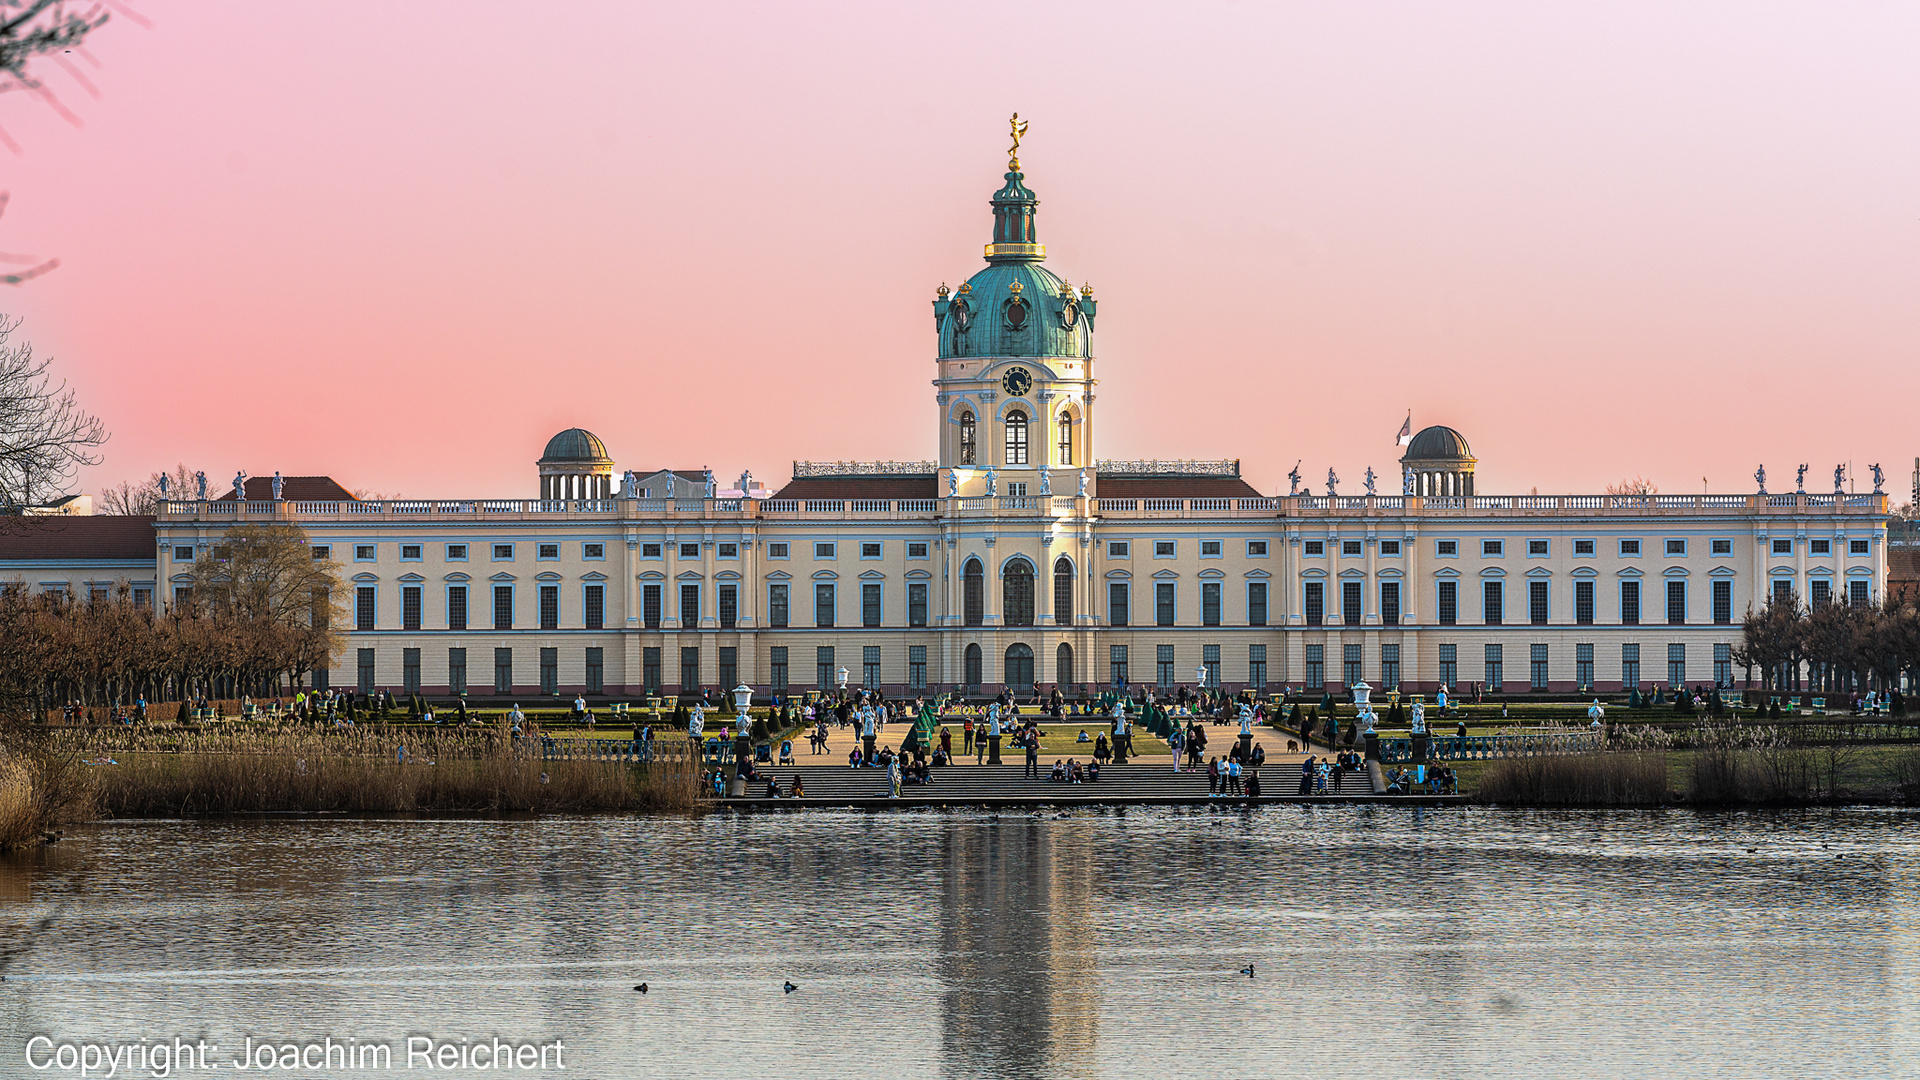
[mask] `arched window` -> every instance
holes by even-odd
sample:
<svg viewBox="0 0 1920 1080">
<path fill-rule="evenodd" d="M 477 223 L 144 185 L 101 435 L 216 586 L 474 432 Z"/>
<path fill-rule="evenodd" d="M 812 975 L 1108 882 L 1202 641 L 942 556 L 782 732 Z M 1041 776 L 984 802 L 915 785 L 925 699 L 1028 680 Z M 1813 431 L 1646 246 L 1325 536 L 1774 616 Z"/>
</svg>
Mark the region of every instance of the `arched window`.
<svg viewBox="0 0 1920 1080">
<path fill-rule="evenodd" d="M 978 643 L 967 645 L 964 653 L 963 666 L 963 679 L 966 693 L 970 696 L 977 696 L 983 679 L 982 666 L 982 652 Z"/>
<path fill-rule="evenodd" d="M 1053 576 L 1054 622 L 1060 625 L 1073 625 L 1073 594 L 1074 576 L 1073 565 L 1067 557 L 1061 556 L 1054 565 Z"/>
<path fill-rule="evenodd" d="M 1066 687 L 1074 682 L 1073 657 L 1073 651 L 1070 644 L 1063 642 L 1058 645 L 1056 653 L 1056 676 L 1055 681 L 1064 693 Z"/>
<path fill-rule="evenodd" d="M 1016 643 L 1008 647 L 1005 654 L 1004 683 L 1008 688 L 1017 694 L 1033 695 L 1034 691 L 1034 655 L 1031 647 L 1023 643 Z"/>
<path fill-rule="evenodd" d="M 1006 435 L 1006 450 L 1005 465 L 1024 465 L 1028 463 L 1028 418 L 1023 411 L 1015 410 L 1007 416 L 1005 423 Z"/>
<path fill-rule="evenodd" d="M 973 411 L 965 410 L 960 415 L 960 465 L 970 466 L 975 464 L 977 450 L 976 421 Z"/>
<path fill-rule="evenodd" d="M 971 627 L 984 626 L 984 573 L 982 565 L 978 559 L 969 559 L 963 570 L 963 601 L 964 625 Z"/>
<path fill-rule="evenodd" d="M 1058 417 L 1057 440 L 1058 438 L 1057 463 L 1063 465 L 1070 465 L 1074 464 L 1073 455 L 1073 440 L 1071 415 L 1065 411 Z"/>
<path fill-rule="evenodd" d="M 1035 597 L 1034 590 L 1035 571 L 1032 564 L 1023 558 L 1016 558 L 1007 564 L 1003 572 L 1003 624 L 1012 627 L 1034 626 Z"/>
</svg>

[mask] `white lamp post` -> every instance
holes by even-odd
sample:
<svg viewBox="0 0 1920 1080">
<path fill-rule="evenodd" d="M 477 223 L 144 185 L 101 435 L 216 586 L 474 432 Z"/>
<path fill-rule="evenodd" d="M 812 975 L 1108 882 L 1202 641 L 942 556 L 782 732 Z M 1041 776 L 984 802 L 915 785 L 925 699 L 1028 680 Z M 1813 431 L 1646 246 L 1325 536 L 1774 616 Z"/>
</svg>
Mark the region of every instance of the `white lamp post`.
<svg viewBox="0 0 1920 1080">
<path fill-rule="evenodd" d="M 1196 668 L 1196 685 L 1204 689 L 1207 685 L 1207 670 L 1204 664 Z"/>
<path fill-rule="evenodd" d="M 849 671 L 844 665 L 838 669 L 837 674 L 839 689 L 843 692 L 846 690 L 849 677 Z"/>
<path fill-rule="evenodd" d="M 743 727 L 747 725 L 748 712 L 752 694 L 751 688 L 743 683 L 732 690 L 738 716 Z"/>
</svg>

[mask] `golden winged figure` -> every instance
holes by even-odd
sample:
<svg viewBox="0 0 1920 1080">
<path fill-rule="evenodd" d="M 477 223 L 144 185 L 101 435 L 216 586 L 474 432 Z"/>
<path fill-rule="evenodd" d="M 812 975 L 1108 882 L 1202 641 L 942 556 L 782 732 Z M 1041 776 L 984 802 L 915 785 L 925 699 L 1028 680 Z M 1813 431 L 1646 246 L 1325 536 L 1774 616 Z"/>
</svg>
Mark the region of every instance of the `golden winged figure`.
<svg viewBox="0 0 1920 1080">
<path fill-rule="evenodd" d="M 1028 128 L 1028 123 L 1020 120 L 1016 111 L 1010 119 L 1010 126 L 1012 142 L 1009 151 L 1010 160 L 1017 162 L 1017 153 L 1020 142 Z"/>
</svg>

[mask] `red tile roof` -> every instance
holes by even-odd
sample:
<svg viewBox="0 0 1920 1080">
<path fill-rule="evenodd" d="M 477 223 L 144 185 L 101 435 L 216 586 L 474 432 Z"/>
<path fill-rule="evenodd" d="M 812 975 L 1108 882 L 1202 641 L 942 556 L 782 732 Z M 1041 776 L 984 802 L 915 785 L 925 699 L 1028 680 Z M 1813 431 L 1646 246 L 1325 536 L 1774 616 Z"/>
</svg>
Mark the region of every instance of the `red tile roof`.
<svg viewBox="0 0 1920 1080">
<path fill-rule="evenodd" d="M 354 500 L 355 496 L 328 476 L 283 476 L 282 498 L 287 501 L 302 501 L 321 502 Z M 269 501 L 273 499 L 272 476 L 250 476 L 245 479 L 245 498 L 250 501 Z M 215 501 L 234 501 L 235 493 L 230 490 Z"/>
<path fill-rule="evenodd" d="M 779 499 L 932 499 L 938 497 L 936 476 L 845 477 L 822 477 L 791 480 L 772 497 Z"/>
<path fill-rule="evenodd" d="M 157 556 L 153 516 L 126 516 L 92 515 L 82 516 L 11 517 L 0 521 L 0 560 L 84 560 L 151 561 Z"/>
<path fill-rule="evenodd" d="M 1104 475 L 1098 476 L 1096 494 L 1102 498 L 1255 498 L 1262 497 L 1259 492 L 1239 477 L 1219 476 L 1189 476 L 1167 475 L 1144 476 Z"/>
</svg>

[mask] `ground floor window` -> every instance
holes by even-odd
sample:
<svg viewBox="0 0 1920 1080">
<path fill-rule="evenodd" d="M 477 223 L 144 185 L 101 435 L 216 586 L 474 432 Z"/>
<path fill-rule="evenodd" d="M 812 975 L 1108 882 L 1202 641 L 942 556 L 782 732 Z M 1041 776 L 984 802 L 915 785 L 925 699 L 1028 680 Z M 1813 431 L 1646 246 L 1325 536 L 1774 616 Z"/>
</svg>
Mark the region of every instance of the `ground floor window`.
<svg viewBox="0 0 1920 1080">
<path fill-rule="evenodd" d="M 1536 691 L 1546 691 L 1549 687 L 1548 645 L 1540 643 L 1530 644 L 1530 689 Z"/>
<path fill-rule="evenodd" d="M 830 646 L 818 646 L 816 650 L 816 685 L 823 691 L 836 686 L 834 663 L 834 648 Z"/>
<path fill-rule="evenodd" d="M 1174 665 L 1174 646 L 1170 644 L 1156 645 L 1157 684 L 1164 688 L 1170 688 L 1176 685 L 1176 675 Z"/>
<path fill-rule="evenodd" d="M 558 648 L 541 648 L 539 656 L 540 664 L 540 685 L 542 694 L 551 696 L 558 693 Z"/>
<path fill-rule="evenodd" d="M 927 671 L 926 646 L 909 646 L 909 675 L 908 684 L 910 689 L 923 692 L 927 687 Z"/>
<path fill-rule="evenodd" d="M 661 695 L 662 663 L 662 651 L 660 647 L 643 647 L 643 689 L 646 696 L 657 697 Z"/>
<path fill-rule="evenodd" d="M 1217 688 L 1221 686 L 1221 672 L 1220 645 L 1203 645 L 1202 667 L 1205 673 L 1206 685 L 1211 688 Z"/>
<path fill-rule="evenodd" d="M 587 692 L 596 695 L 604 692 L 604 650 L 600 647 L 589 647 L 585 651 L 586 685 Z"/>
<path fill-rule="evenodd" d="M 1503 684 L 1503 647 L 1498 644 L 1487 644 L 1485 648 L 1485 673 L 1484 684 L 1487 691 L 1496 693 L 1501 691 Z"/>
<path fill-rule="evenodd" d="M 1458 683 L 1457 644 L 1440 644 L 1438 650 L 1439 684 L 1446 687 L 1453 687 Z"/>
<path fill-rule="evenodd" d="M 375 675 L 375 650 L 371 648 L 359 648 L 357 652 L 357 683 L 359 694 L 369 695 L 373 692 Z"/>
<path fill-rule="evenodd" d="M 511 647 L 502 647 L 494 649 L 494 690 L 496 694 L 511 694 L 513 687 L 513 656 Z"/>
<path fill-rule="evenodd" d="M 1345 686 L 1351 687 L 1363 681 L 1364 647 L 1359 644 L 1345 644 L 1343 648 L 1343 681 Z"/>
<path fill-rule="evenodd" d="M 1714 677 L 1715 685 L 1722 688 L 1730 688 L 1733 684 L 1730 643 L 1715 643 L 1714 648 Z"/>
<path fill-rule="evenodd" d="M 1683 686 L 1687 683 L 1686 664 L 1686 649 L 1684 643 L 1671 643 L 1668 648 L 1669 659 L 1668 683 L 1671 688 L 1678 688 Z"/>
<path fill-rule="evenodd" d="M 1114 645 L 1110 647 L 1109 660 L 1109 685 L 1118 688 L 1128 685 L 1128 646 Z"/>
<path fill-rule="evenodd" d="M 421 650 L 417 648 L 403 648 L 403 694 L 417 694 L 420 690 L 420 658 Z"/>
<path fill-rule="evenodd" d="M 862 685 L 869 688 L 879 688 L 882 683 L 881 660 L 881 648 L 877 646 L 862 646 Z M 878 606 L 877 600 L 875 606 L 876 610 Z"/>
<path fill-rule="evenodd" d="M 1256 689 L 1264 689 L 1267 684 L 1267 666 L 1266 645 L 1262 644 L 1249 645 L 1249 686 Z"/>
<path fill-rule="evenodd" d="M 789 686 L 789 656 L 787 646 L 772 647 L 770 656 L 771 668 L 771 689 L 773 693 L 785 694 Z"/>
<path fill-rule="evenodd" d="M 1396 643 L 1389 643 L 1381 645 L 1381 685 L 1384 690 L 1391 691 L 1398 689 L 1400 679 L 1400 645 Z"/>
<path fill-rule="evenodd" d="M 739 683 L 737 667 L 737 647 L 723 646 L 719 648 L 719 681 L 723 698 Z"/>
<path fill-rule="evenodd" d="M 1324 645 L 1312 644 L 1304 647 L 1305 684 L 1308 689 L 1315 690 L 1323 689 L 1325 685 Z"/>
<path fill-rule="evenodd" d="M 1576 647 L 1576 668 L 1575 672 L 1577 688 L 1584 692 L 1592 690 L 1594 679 L 1593 643 L 1578 643 Z"/>
</svg>

